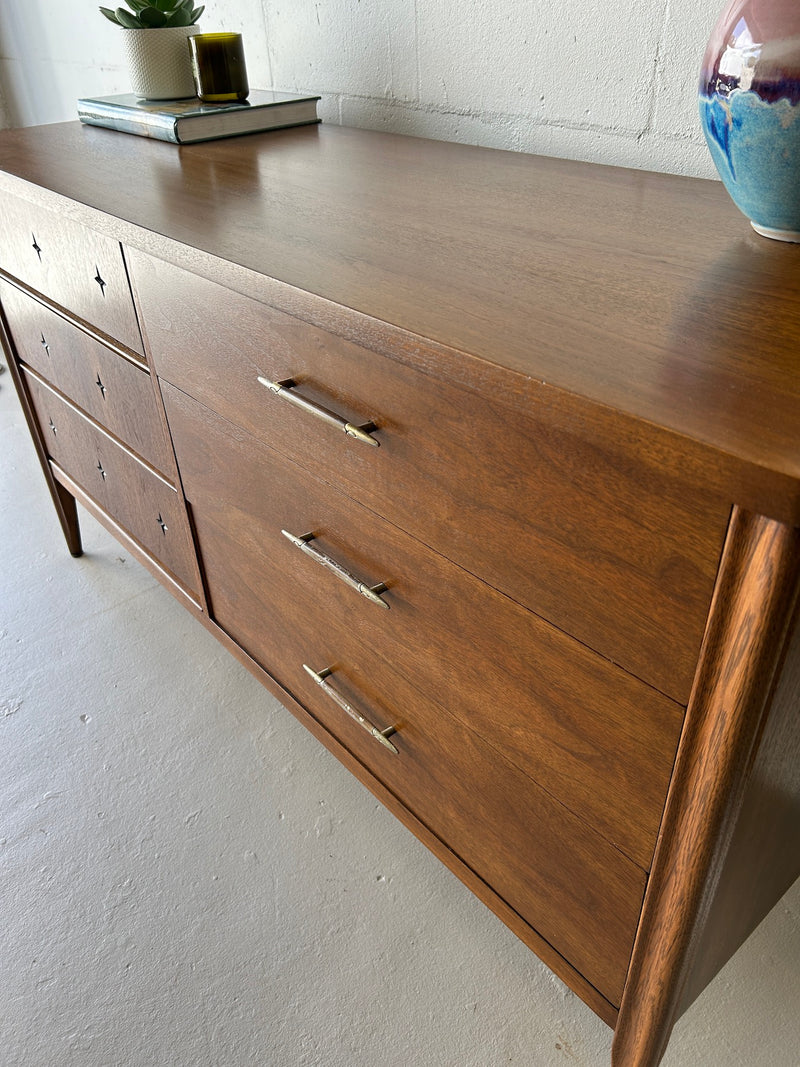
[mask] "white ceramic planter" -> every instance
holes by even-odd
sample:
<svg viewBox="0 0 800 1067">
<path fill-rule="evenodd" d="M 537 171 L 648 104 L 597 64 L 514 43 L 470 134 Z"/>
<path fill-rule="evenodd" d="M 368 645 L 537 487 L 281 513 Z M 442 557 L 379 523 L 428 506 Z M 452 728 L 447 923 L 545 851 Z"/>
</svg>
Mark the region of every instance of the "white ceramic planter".
<svg viewBox="0 0 800 1067">
<path fill-rule="evenodd" d="M 187 37 L 201 32 L 197 25 L 178 27 L 168 27 L 153 29 L 123 29 L 132 91 L 140 97 L 156 100 L 177 99 L 196 96 Z"/>
</svg>

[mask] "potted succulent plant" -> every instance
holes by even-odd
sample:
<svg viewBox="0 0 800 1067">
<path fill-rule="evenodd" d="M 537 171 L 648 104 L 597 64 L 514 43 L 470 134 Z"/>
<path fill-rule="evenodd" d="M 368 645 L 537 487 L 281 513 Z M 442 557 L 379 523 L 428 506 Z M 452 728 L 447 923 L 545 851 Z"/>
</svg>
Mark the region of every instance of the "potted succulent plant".
<svg viewBox="0 0 800 1067">
<path fill-rule="evenodd" d="M 104 16 L 122 28 L 124 37 L 133 93 L 148 99 L 177 99 L 195 96 L 195 92 L 187 38 L 198 32 L 197 23 L 203 11 L 204 6 L 194 7 L 194 0 L 125 0 L 128 9 L 120 7 L 115 10 L 99 7 Z"/>
</svg>

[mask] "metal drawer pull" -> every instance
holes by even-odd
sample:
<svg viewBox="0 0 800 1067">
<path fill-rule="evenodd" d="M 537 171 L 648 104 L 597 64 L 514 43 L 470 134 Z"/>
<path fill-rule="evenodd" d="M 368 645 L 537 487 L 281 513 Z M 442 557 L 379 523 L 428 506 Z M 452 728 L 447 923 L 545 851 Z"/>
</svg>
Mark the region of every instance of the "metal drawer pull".
<svg viewBox="0 0 800 1067">
<path fill-rule="evenodd" d="M 292 378 L 276 381 L 271 381 L 259 375 L 257 381 L 277 395 L 333 426 L 344 431 L 348 436 L 376 447 L 380 445 L 379 441 L 369 435 L 378 428 L 372 421 L 358 427 L 347 421 L 341 416 L 293 391 L 296 386 L 295 382 Z"/>
<path fill-rule="evenodd" d="M 309 543 L 316 537 L 312 532 L 299 536 L 293 534 L 283 528 L 281 532 L 290 542 L 317 562 L 329 570 L 347 585 L 373 603 L 377 604 L 386 609 L 390 609 L 390 604 L 383 600 L 379 594 L 385 592 L 388 587 L 383 582 L 371 587 L 361 581 L 339 563 L 323 552 Z"/>
<path fill-rule="evenodd" d="M 344 712 L 354 720 L 373 737 L 393 753 L 398 754 L 398 750 L 388 738 L 396 732 L 396 727 L 389 727 L 382 731 L 375 727 L 349 704 L 326 680 L 333 672 L 329 667 L 318 673 L 304 663 L 303 668 L 322 689 L 328 697 L 334 701 Z"/>
</svg>

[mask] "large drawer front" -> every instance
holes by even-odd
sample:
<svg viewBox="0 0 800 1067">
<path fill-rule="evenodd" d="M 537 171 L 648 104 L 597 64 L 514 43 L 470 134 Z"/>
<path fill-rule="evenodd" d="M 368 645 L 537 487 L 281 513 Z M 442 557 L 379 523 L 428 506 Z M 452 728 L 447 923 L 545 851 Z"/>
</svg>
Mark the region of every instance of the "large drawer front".
<svg viewBox="0 0 800 1067">
<path fill-rule="evenodd" d="M 452 851 L 613 1004 L 619 1005 L 645 887 L 644 873 L 496 751 L 486 740 L 425 699 L 400 672 L 391 669 L 348 633 L 346 622 L 320 628 L 314 624 L 314 602 L 303 596 L 289 596 L 276 605 L 274 592 L 264 578 L 253 588 L 252 577 L 235 571 L 228 532 L 201 521 L 200 539 L 206 563 L 221 579 L 214 610 L 245 648 L 255 649 L 263 666 L 381 782 Z M 336 705 L 307 673 L 307 666 L 318 672 L 334 668 L 327 681 L 335 692 L 377 729 L 397 728 L 390 738 L 399 752 L 392 754 Z"/>
<path fill-rule="evenodd" d="M 25 378 L 49 456 L 113 519 L 121 526 L 189 592 L 198 593 L 198 577 L 193 545 L 183 501 L 175 489 L 158 477 L 34 375 L 26 370 Z"/>
<path fill-rule="evenodd" d="M 77 223 L 20 199 L 5 197 L 0 202 L 0 232 L 3 236 L 0 251 L 0 267 L 34 289 L 139 354 L 144 353 L 120 243 Z"/>
<path fill-rule="evenodd" d="M 160 471 L 170 473 L 174 465 L 164 426 L 158 416 L 149 374 L 73 325 L 58 314 L 9 283 L 0 280 L 0 299 L 19 358 L 33 368 L 127 445 Z"/>
<path fill-rule="evenodd" d="M 418 372 L 273 309 L 135 252 L 133 266 L 151 352 L 160 375 L 303 465 L 339 485 L 368 506 L 576 638 L 680 702 L 688 699 L 727 518 L 727 508 L 673 481 L 660 467 L 586 437 L 551 412 L 534 412 L 525 420 L 480 396 Z M 350 437 L 265 387 L 257 379 L 294 381 L 292 391 L 355 424 L 376 423 L 377 448 Z"/>
<path fill-rule="evenodd" d="M 389 664 L 400 664 L 417 689 L 483 736 L 511 762 L 533 778 L 646 870 L 653 852 L 682 721 L 681 707 L 622 671 L 414 539 L 166 383 L 163 388 L 188 500 L 208 518 L 269 561 L 270 582 L 286 591 L 303 588 L 316 599 L 320 615 L 347 620 L 348 629 Z M 379 599 L 359 594 L 380 583 L 389 586 Z M 302 548 L 282 531 L 299 538 L 315 534 Z"/>
<path fill-rule="evenodd" d="M 360 762 L 469 867 L 615 1005 L 619 1003 L 645 885 L 645 873 L 497 751 L 488 740 L 423 696 L 401 668 L 392 666 L 357 636 L 347 616 L 340 620 L 321 607 L 315 582 L 293 582 L 280 574 L 262 525 L 248 515 L 250 484 L 243 484 L 241 500 L 218 507 L 216 481 L 205 485 L 202 473 L 190 463 L 189 491 L 198 542 L 207 577 L 211 613 L 218 623 L 358 758 Z M 343 711 L 304 669 L 304 664 L 318 672 L 333 668 L 327 683 L 378 730 L 397 727 L 391 739 L 399 752 L 393 754 Z M 217 459 L 222 467 L 229 457 L 223 452 Z"/>
</svg>

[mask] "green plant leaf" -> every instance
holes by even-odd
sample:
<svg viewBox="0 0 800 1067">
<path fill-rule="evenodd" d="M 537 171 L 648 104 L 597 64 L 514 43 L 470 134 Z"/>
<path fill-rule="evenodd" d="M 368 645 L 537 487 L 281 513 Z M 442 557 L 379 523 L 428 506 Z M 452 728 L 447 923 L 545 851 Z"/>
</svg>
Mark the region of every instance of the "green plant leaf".
<svg viewBox="0 0 800 1067">
<path fill-rule="evenodd" d="M 133 29 L 141 28 L 142 24 L 137 17 L 124 8 L 117 8 L 115 15 L 117 23 L 125 28 Z"/>
<path fill-rule="evenodd" d="M 193 8 L 194 0 L 180 0 L 174 12 L 169 18 L 169 25 L 180 26 L 192 26 L 196 20 Z"/>
<path fill-rule="evenodd" d="M 191 12 L 191 8 L 193 0 L 180 0 L 169 15 L 168 24 L 173 26 L 182 25 L 188 25 Z"/>
<path fill-rule="evenodd" d="M 169 26 L 189 26 L 196 23 L 205 9 L 204 5 L 194 8 L 194 0 L 125 0 L 130 10 L 120 7 L 115 11 L 101 6 L 100 10 L 106 18 L 118 25 L 128 28 L 159 28 Z"/>
<path fill-rule="evenodd" d="M 159 28 L 164 27 L 167 23 L 167 15 L 161 11 L 151 6 L 142 10 L 139 16 L 142 25 L 146 28 Z"/>
</svg>

